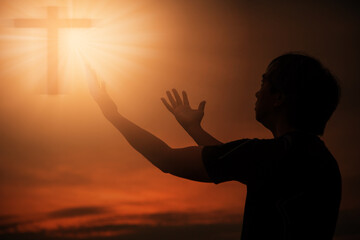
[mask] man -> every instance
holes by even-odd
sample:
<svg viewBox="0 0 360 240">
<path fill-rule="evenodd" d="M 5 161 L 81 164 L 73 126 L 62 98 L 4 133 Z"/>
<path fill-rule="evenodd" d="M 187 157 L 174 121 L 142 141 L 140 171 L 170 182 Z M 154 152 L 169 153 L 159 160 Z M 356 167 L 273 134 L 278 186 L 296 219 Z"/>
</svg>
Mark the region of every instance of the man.
<svg viewBox="0 0 360 240">
<path fill-rule="evenodd" d="M 139 127 L 118 113 L 116 106 L 106 92 L 104 84 L 97 82 L 95 73 L 90 70 L 90 87 L 91 93 L 105 116 L 123 135 L 136 150 L 162 171 L 180 177 L 197 181 L 218 183 L 234 180 L 247 184 L 247 194 L 243 224 L 242 239 L 332 239 L 338 214 L 341 194 L 341 178 L 337 163 L 318 135 L 322 135 L 328 120 L 338 105 L 340 90 L 336 79 L 314 58 L 301 54 L 289 53 L 272 60 L 263 76 L 261 88 L 256 94 L 257 100 L 255 110 L 257 120 L 273 133 L 274 139 L 243 139 L 224 144 L 219 141 L 202 129 L 201 123 L 204 113 L 205 102 L 201 102 L 198 109 L 191 109 L 186 92 L 182 92 L 182 99 L 176 90 L 167 93 L 169 102 L 162 98 L 163 103 L 183 127 L 199 145 L 185 148 L 174 149 L 150 133 Z"/>
</svg>

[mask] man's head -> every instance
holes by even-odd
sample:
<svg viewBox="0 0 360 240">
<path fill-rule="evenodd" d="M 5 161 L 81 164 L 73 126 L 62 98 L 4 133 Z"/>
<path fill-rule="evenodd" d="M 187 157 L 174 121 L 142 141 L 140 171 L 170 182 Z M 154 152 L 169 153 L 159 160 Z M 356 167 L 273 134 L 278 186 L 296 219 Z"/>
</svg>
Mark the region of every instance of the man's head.
<svg viewBox="0 0 360 240">
<path fill-rule="evenodd" d="M 256 94 L 257 99 L 256 108 L 256 119 L 268 128 L 273 126 L 279 115 L 284 115 L 288 123 L 292 128 L 309 132 L 319 135 L 323 134 L 327 122 L 338 105 L 340 94 L 340 88 L 334 76 L 317 60 L 311 57 L 305 55 L 293 53 L 289 53 L 275 58 L 269 65 L 266 72 L 263 76 L 263 81 L 261 89 Z"/>
</svg>

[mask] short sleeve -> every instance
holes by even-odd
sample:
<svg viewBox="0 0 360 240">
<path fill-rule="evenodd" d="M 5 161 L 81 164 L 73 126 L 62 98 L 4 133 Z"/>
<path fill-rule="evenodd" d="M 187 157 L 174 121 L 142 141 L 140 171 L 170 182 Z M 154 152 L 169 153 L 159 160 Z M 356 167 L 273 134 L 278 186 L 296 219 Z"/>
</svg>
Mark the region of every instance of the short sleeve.
<svg viewBox="0 0 360 240">
<path fill-rule="evenodd" d="M 243 139 L 215 146 L 205 146 L 202 151 L 202 159 L 207 172 L 212 181 L 217 184 L 223 182 L 235 180 L 247 184 L 257 181 L 261 181 L 270 176 L 276 164 L 276 159 L 280 157 L 281 151 L 277 142 L 273 139 Z"/>
</svg>

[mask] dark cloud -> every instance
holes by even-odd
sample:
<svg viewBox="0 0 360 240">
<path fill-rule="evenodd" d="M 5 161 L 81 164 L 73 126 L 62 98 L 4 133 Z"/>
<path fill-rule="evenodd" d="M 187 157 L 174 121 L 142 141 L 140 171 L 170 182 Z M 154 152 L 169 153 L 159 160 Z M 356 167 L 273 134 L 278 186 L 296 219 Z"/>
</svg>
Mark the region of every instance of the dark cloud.
<svg viewBox="0 0 360 240">
<path fill-rule="evenodd" d="M 14 215 L 0 215 L 0 223 L 6 221 L 14 219 L 18 216 Z"/>
<path fill-rule="evenodd" d="M 166 212 L 168 213 L 159 213 L 151 214 L 144 217 L 152 220 L 158 224 L 166 225 L 181 224 L 185 224 L 190 222 L 194 217 L 192 214 L 186 213 Z"/>
<path fill-rule="evenodd" d="M 22 222 L 16 222 L 0 225 L 0 239 L 17 240 L 34 239 L 43 240 L 47 239 L 58 240 L 73 240 L 81 238 L 86 240 L 91 239 L 101 240 L 105 239 L 110 240 L 115 239 L 119 240 L 162 239 L 195 239 L 199 240 L 206 239 L 217 239 L 234 240 L 240 238 L 242 225 L 242 216 L 238 214 L 225 213 L 220 211 L 215 211 L 206 213 L 194 212 L 169 212 L 149 214 L 127 215 L 118 215 L 110 217 L 105 217 L 99 216 L 97 221 L 92 220 L 80 226 L 62 227 L 54 230 L 34 229 L 23 232 L 18 231 L 22 224 L 28 224 L 32 221 Z M 342 210 L 340 213 L 335 235 L 336 239 L 356 239 L 360 234 L 360 209 Z M 105 213 L 109 213 L 109 209 L 104 207 L 79 207 L 55 211 L 48 214 L 48 219 L 86 216 L 93 215 L 100 215 Z M 116 224 L 117 220 L 142 220 L 150 223 L 144 224 Z M 4 219 L 15 219 L 11 216 L 3 216 Z"/>
<path fill-rule="evenodd" d="M 18 226 L 22 224 L 22 222 L 15 222 L 11 223 L 8 223 L 0 224 L 0 233 L 7 232 L 12 229 L 16 229 Z M 1 233 L 0 235 L 1 237 Z"/>
<path fill-rule="evenodd" d="M 0 240 L 1 238 L 2 240 L 1 235 L 9 232 L 16 232 L 18 228 L 22 226 L 39 222 L 39 218 L 38 217 L 34 217 L 30 219 L 24 219 L 18 216 L 12 215 L 5 215 L 0 217 L 1 218 L 0 223 Z"/>
<path fill-rule="evenodd" d="M 84 207 L 68 208 L 55 211 L 52 212 L 47 215 L 49 219 L 50 218 L 69 218 L 85 216 L 94 215 L 99 215 L 107 213 L 111 212 L 110 211 L 110 209 L 106 207 L 88 206 L 86 206 Z"/>
<path fill-rule="evenodd" d="M 241 218 L 243 217 L 238 214 L 231 214 L 219 211 L 214 211 L 205 213 L 195 212 L 169 212 L 149 214 L 127 215 L 119 215 L 107 218 L 99 216 L 97 221 L 90 221 L 77 227 L 63 227 L 53 230 L 48 230 L 36 228 L 23 232 L 18 231 L 23 223 L 27 224 L 30 222 L 13 222 L 3 226 L 0 230 L 0 239 L 15 239 L 19 240 L 32 239 L 56 239 L 69 240 L 81 238 L 84 239 L 95 239 L 99 240 L 106 239 L 124 239 L 128 240 L 147 239 L 225 239 L 239 239 L 241 231 Z M 80 207 L 78 208 L 64 209 L 49 213 L 47 219 L 61 218 L 66 217 L 75 217 L 100 214 L 110 211 L 106 208 L 102 207 Z M 139 222 L 147 222 L 140 224 L 115 224 L 116 220 L 139 220 Z"/>
<path fill-rule="evenodd" d="M 173 212 L 159 213 L 149 214 L 142 217 L 151 220 L 157 224 L 172 225 L 183 225 L 190 224 L 196 222 L 207 222 L 205 221 L 212 222 L 241 223 L 242 216 L 239 214 L 234 213 L 234 214 L 225 213 L 220 211 L 215 211 L 211 212 L 201 213 L 194 212 L 190 213 L 186 212 Z"/>
<path fill-rule="evenodd" d="M 21 224 L 18 220 L 18 216 L 14 215 L 0 215 L 0 232 L 4 231 L 2 230 L 6 230 L 10 229 L 15 228 L 19 225 Z"/>
<path fill-rule="evenodd" d="M 153 225 L 183 225 L 208 222 L 209 223 L 236 223 L 241 224 L 242 220 L 242 215 L 238 213 L 230 213 L 222 211 L 196 212 L 179 212 L 171 211 L 169 212 L 163 212 L 147 214 L 137 214 L 117 215 L 107 216 L 96 218 L 98 219 L 89 220 L 88 223 L 90 225 L 111 224 L 112 222 L 123 221 L 134 221 L 132 220 L 140 221 L 144 221 Z"/>
<path fill-rule="evenodd" d="M 145 225 L 121 225 L 103 226 L 95 230 L 100 231 L 111 231 L 128 229 L 133 231 L 128 234 L 121 234 L 108 239 L 117 239 L 119 240 L 124 239 L 128 240 L 149 239 L 171 239 L 175 240 L 180 239 L 195 239 L 199 240 L 204 239 L 239 239 L 241 232 L 241 226 L 238 224 L 224 224 L 219 223 L 215 224 L 191 224 L 174 226 L 172 225 L 157 225 L 153 226 Z M 73 229 L 76 231 L 80 231 L 91 232 L 94 228 L 89 228 L 85 229 Z"/>
<path fill-rule="evenodd" d="M 0 216 L 0 239 L 4 239 L 1 236 L 5 234 L 10 236 L 12 233 L 21 234 L 18 229 L 26 225 L 27 228 L 33 224 L 42 223 L 50 220 L 68 218 L 74 218 L 88 216 L 96 216 L 104 214 L 111 212 L 109 208 L 105 207 L 93 206 L 82 206 L 84 207 L 67 208 L 54 211 L 44 215 L 40 214 L 32 216 L 28 216 L 27 218 L 23 218 L 20 216 L 10 215 L 6 215 Z M 43 229 L 41 230 L 37 227 L 33 229 L 36 231 L 38 230 L 42 232 L 46 230 Z"/>
<path fill-rule="evenodd" d="M 238 224 L 220 224 L 194 224 L 175 226 L 157 225 L 153 226 L 145 225 L 128 225 L 124 224 L 114 225 L 109 225 L 94 227 L 80 227 L 76 228 L 60 229 L 52 231 L 46 231 L 0 234 L 0 238 L 6 240 L 21 240 L 30 239 L 45 240 L 49 239 L 56 240 L 72 240 L 79 239 L 80 235 L 82 239 L 111 240 L 132 240 L 155 239 L 164 239 L 181 240 L 185 239 L 192 240 L 210 240 L 214 239 L 231 240 L 240 238 L 241 230 L 241 226 Z M 102 237 L 101 233 L 113 233 L 114 235 L 108 235 L 104 234 Z"/>
</svg>

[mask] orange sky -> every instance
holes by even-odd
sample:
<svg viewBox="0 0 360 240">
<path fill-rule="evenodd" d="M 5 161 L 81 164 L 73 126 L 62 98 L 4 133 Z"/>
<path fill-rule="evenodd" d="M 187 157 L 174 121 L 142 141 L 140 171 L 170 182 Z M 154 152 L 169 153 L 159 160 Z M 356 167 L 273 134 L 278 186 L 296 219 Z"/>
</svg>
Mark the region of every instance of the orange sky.
<svg viewBox="0 0 360 240">
<path fill-rule="evenodd" d="M 337 159 L 343 176 L 343 199 L 336 239 L 354 239 L 360 235 L 354 219 L 360 216 L 359 173 L 358 127 L 359 77 L 358 71 L 359 41 L 359 7 L 343 3 L 289 3 L 260 1 L 250 2 L 204 0 L 190 1 L 161 0 L 135 1 L 96 0 L 70 1 L 1 0 L 0 5 L 0 236 L 19 239 L 23 236 L 33 236 L 37 239 L 64 239 L 96 237 L 103 240 L 110 236 L 138 239 L 152 239 L 170 236 L 191 239 L 207 239 L 211 236 L 221 239 L 239 239 L 246 189 L 244 185 L 234 182 L 217 185 L 192 182 L 161 173 L 131 148 L 122 136 L 105 119 L 89 95 L 85 82 L 84 59 L 92 65 L 100 78 L 107 82 L 110 94 L 117 103 L 120 112 L 140 126 L 150 131 L 173 147 L 182 147 L 194 144 L 159 100 L 169 88 L 187 89 L 191 104 L 195 107 L 202 99 L 207 101 L 203 127 L 223 142 L 246 137 L 271 138 L 270 133 L 254 120 L 255 93 L 268 63 L 279 54 L 294 50 L 301 50 L 319 58 L 340 80 L 343 90 L 341 105 L 329 123 L 324 140 Z M 47 95 L 46 30 L 14 28 L 13 20 L 19 18 L 46 18 L 46 6 L 59 6 L 61 18 L 93 18 L 93 27 L 89 29 L 59 29 L 59 77 L 61 95 Z"/>
</svg>

